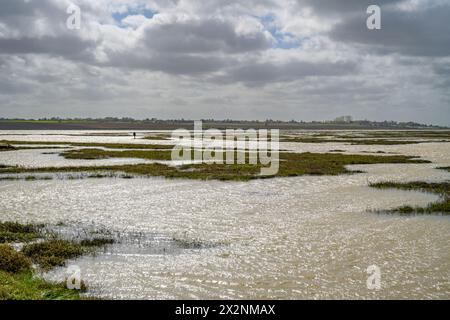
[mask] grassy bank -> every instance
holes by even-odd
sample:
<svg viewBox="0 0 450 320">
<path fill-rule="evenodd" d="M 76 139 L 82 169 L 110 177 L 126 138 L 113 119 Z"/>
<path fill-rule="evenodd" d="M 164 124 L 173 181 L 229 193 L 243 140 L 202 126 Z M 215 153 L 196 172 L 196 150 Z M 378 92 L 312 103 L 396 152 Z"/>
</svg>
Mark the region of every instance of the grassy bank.
<svg viewBox="0 0 450 320">
<path fill-rule="evenodd" d="M 404 190 L 415 190 L 437 194 L 441 197 L 440 201 L 431 204 L 425 207 L 420 207 L 404 206 L 388 211 L 391 213 L 397 213 L 402 215 L 421 214 L 437 214 L 450 215 L 450 182 L 431 183 L 427 182 L 411 182 L 407 183 L 385 182 L 375 183 L 369 185 L 372 187 L 382 189 L 392 189 L 392 188 Z"/>
<path fill-rule="evenodd" d="M 5 144 L 1 142 L 0 143 L 0 152 L 5 151 L 13 151 L 18 149 L 10 144 Z"/>
<path fill-rule="evenodd" d="M 13 222 L 0 222 L 0 264 L 0 299 L 13 300 L 18 300 L 77 299 L 81 299 L 80 291 L 76 291 L 67 289 L 64 284 L 50 283 L 35 276 L 33 264 L 42 270 L 47 271 L 57 266 L 64 266 L 67 260 L 92 252 L 98 247 L 113 243 L 112 239 L 100 238 L 83 240 L 79 242 L 59 239 L 54 235 L 50 235 L 42 231 L 44 226 L 27 224 L 25 225 Z M 16 250 L 10 245 L 14 243 L 20 243 L 24 244 L 20 251 Z M 87 288 L 82 286 L 82 290 Z"/>
<path fill-rule="evenodd" d="M 168 161 L 171 160 L 171 151 L 155 150 L 137 150 L 115 151 L 99 149 L 77 149 L 73 150 L 69 150 L 60 154 L 67 159 L 75 159 L 92 160 L 114 158 L 137 158 L 151 160 L 164 160 Z"/>
<path fill-rule="evenodd" d="M 60 146 L 65 145 L 73 147 L 100 147 L 112 149 L 173 149 L 174 145 L 143 144 L 123 143 L 88 143 L 53 141 L 30 141 L 8 140 L 1 140 L 0 144 L 13 146 L 18 145 L 25 146 L 29 145 L 56 146 Z"/>
<path fill-rule="evenodd" d="M 100 177 L 105 173 L 112 173 L 130 175 L 153 176 L 160 176 L 168 178 L 176 178 L 197 179 L 206 180 L 210 179 L 221 180 L 238 180 L 245 181 L 253 179 L 277 177 L 287 177 L 307 175 L 335 175 L 353 173 L 345 167 L 348 165 L 364 164 L 399 163 L 427 163 L 428 161 L 414 158 L 409 156 L 397 155 L 393 156 L 361 155 L 326 153 L 327 154 L 315 153 L 280 153 L 279 169 L 277 174 L 272 176 L 260 176 L 261 164 L 254 165 L 250 164 L 192 164 L 175 167 L 157 163 L 128 165 L 108 166 L 51 167 L 35 168 L 13 167 L 0 169 L 0 173 L 16 174 L 17 173 L 56 173 L 83 172 L 94 173 Z"/>
<path fill-rule="evenodd" d="M 333 138 L 326 139 L 328 138 L 306 137 L 294 137 L 292 138 L 287 138 L 281 139 L 281 142 L 286 142 L 309 143 L 344 143 L 354 145 L 405 145 L 423 143 L 427 141 L 398 140 L 373 139 L 352 139 L 341 138 L 337 139 Z"/>
</svg>

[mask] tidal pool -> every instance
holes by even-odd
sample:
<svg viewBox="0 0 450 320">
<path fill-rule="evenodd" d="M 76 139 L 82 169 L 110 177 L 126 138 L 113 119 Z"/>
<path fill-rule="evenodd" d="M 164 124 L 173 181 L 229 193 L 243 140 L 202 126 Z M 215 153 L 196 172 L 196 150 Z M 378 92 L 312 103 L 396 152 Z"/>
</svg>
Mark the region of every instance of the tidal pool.
<svg viewBox="0 0 450 320">
<path fill-rule="evenodd" d="M 368 187 L 368 182 L 425 180 L 430 181 L 450 180 L 450 173 L 434 167 L 450 164 L 450 145 L 441 142 L 414 145 L 390 146 L 352 146 L 336 144 L 331 147 L 349 152 L 381 150 L 419 156 L 432 160 L 432 164 L 402 164 L 362 165 L 350 167 L 367 173 L 338 176 L 309 176 L 238 182 L 172 180 L 160 178 L 61 180 L 39 181 L 0 181 L 0 219 L 45 223 L 56 226 L 61 222 L 70 230 L 107 230 L 119 241 L 93 256 L 86 256 L 70 261 L 69 265 L 79 266 L 93 296 L 118 299 L 327 299 L 353 298 L 450 299 L 450 218 L 445 216 L 419 216 L 405 217 L 375 213 L 370 211 L 394 208 L 403 205 L 424 205 L 437 199 L 436 195 L 396 190 L 379 190 Z M 368 290 L 366 283 L 368 276 L 366 270 L 373 264 L 381 269 L 381 290 Z M 289 143 L 297 151 L 329 150 L 330 145 Z M 66 268 L 58 268 L 42 276 L 48 279 L 62 281 L 67 277 Z M 92 140 L 103 139 L 111 142 L 124 137 L 96 137 Z M 45 138 L 54 141 L 54 136 Z"/>
</svg>

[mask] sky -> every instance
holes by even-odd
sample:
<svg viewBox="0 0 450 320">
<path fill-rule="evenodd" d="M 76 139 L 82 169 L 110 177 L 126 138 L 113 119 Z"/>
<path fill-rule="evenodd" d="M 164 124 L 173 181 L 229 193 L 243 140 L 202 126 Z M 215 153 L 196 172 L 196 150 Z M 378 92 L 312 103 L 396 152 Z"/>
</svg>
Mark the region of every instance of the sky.
<svg viewBox="0 0 450 320">
<path fill-rule="evenodd" d="M 208 0 L 0 0 L 0 117 L 38 118 L 43 117 L 120 117 L 176 119 L 232 119 L 325 120 L 351 114 L 355 119 L 409 121 L 450 126 L 450 0 L 444 0 Z M 381 7 L 381 30 L 369 30 L 366 25 L 368 7 L 373 4 Z M 80 29 L 68 28 L 67 21 L 72 15 L 66 11 L 73 4 L 80 8 Z"/>
</svg>

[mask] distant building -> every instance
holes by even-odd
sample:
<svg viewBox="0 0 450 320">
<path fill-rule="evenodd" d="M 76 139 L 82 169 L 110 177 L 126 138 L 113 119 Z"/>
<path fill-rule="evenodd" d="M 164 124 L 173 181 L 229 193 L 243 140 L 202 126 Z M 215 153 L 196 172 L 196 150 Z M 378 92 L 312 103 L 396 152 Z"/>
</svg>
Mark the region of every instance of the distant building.
<svg viewBox="0 0 450 320">
<path fill-rule="evenodd" d="M 337 117 L 334 121 L 334 122 L 339 123 L 351 123 L 353 120 L 352 116 L 340 116 L 342 117 Z"/>
</svg>

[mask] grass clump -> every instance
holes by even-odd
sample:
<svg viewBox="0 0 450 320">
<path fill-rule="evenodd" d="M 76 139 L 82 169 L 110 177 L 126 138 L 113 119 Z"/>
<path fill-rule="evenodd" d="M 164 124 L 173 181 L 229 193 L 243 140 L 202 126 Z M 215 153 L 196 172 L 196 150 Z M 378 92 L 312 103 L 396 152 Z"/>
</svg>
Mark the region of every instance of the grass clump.
<svg viewBox="0 0 450 320">
<path fill-rule="evenodd" d="M 1 143 L 0 144 L 0 152 L 3 151 L 10 151 L 17 150 L 17 148 L 16 148 L 10 144 L 6 143 L 7 144 Z"/>
<path fill-rule="evenodd" d="M 65 240 L 52 239 L 37 243 L 33 243 L 25 245 L 20 252 L 15 250 L 10 244 L 0 244 L 0 300 L 77 300 L 82 299 L 79 291 L 71 290 L 67 289 L 65 284 L 50 283 L 42 279 L 35 277 L 32 267 L 32 262 L 38 264 L 45 272 L 56 266 L 64 266 L 67 259 L 71 259 L 92 251 L 94 247 L 102 246 L 113 243 L 113 240 L 104 238 L 96 238 L 89 240 L 83 240 L 79 243 Z M 29 240 L 33 240 L 37 238 L 45 238 L 47 234 L 41 233 L 42 225 L 37 226 L 28 224 L 24 225 L 14 222 L 0 222 L 0 234 L 8 235 L 0 239 L 5 242 L 9 242 Z M 81 292 L 86 290 L 86 285 L 82 280 L 81 287 Z"/>
<path fill-rule="evenodd" d="M 0 271 L 0 300 L 79 300 L 84 299 L 80 296 L 80 292 L 76 290 L 71 290 L 67 289 L 64 283 L 51 283 L 34 276 L 32 272 L 22 272 L 15 274 L 7 273 L 9 272 Z"/>
<path fill-rule="evenodd" d="M 31 264 L 30 260 L 21 253 L 16 251 L 14 248 L 9 245 L 5 244 L 0 244 L 0 270 L 5 272 L 12 273 L 16 273 L 24 271 L 29 271 L 31 268 Z"/>
<path fill-rule="evenodd" d="M 404 206 L 388 211 L 391 213 L 397 213 L 402 215 L 423 214 L 435 214 L 450 215 L 450 182 L 440 182 L 436 183 L 426 182 L 411 182 L 407 183 L 385 182 L 376 183 L 370 184 L 371 187 L 382 189 L 394 188 L 404 190 L 415 190 L 437 194 L 442 198 L 439 202 L 432 203 L 425 207 L 420 207 Z"/>
<path fill-rule="evenodd" d="M 72 159 L 93 160 L 113 158 L 138 158 L 152 160 L 171 160 L 171 151 L 151 150 L 137 150 L 115 151 L 99 149 L 80 149 L 76 150 L 69 150 L 60 154 L 67 159 Z"/>
<path fill-rule="evenodd" d="M 49 270 L 54 267 L 59 266 L 64 266 L 66 260 L 80 256 L 84 253 L 83 247 L 79 244 L 74 243 L 70 241 L 64 240 L 50 240 L 44 242 L 31 244 L 24 246 L 22 250 L 23 254 L 28 257 L 34 262 L 38 264 L 45 270 Z"/>
<path fill-rule="evenodd" d="M 34 240 L 40 236 L 39 230 L 43 226 L 38 226 L 29 224 L 23 225 L 16 222 L 0 222 L 0 243 L 13 242 L 28 242 Z"/>
<path fill-rule="evenodd" d="M 81 246 L 86 247 L 98 247 L 113 244 L 114 242 L 114 240 L 109 238 L 96 238 L 94 239 L 86 239 L 81 241 L 80 244 Z"/>
<path fill-rule="evenodd" d="M 45 242 L 29 244 L 23 247 L 22 251 L 24 255 L 28 257 L 35 263 L 45 270 L 49 270 L 56 267 L 65 265 L 66 260 L 75 258 L 89 252 L 94 247 L 104 246 L 115 242 L 111 239 L 103 238 L 94 238 L 96 239 L 83 240 L 79 243 L 72 241 L 56 239 L 44 241 Z"/>
</svg>

